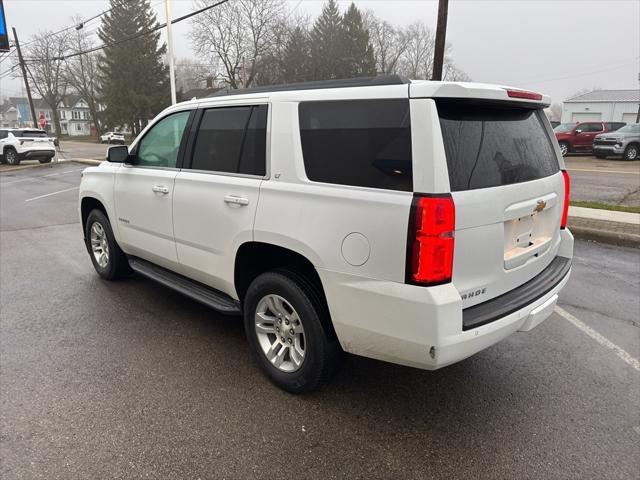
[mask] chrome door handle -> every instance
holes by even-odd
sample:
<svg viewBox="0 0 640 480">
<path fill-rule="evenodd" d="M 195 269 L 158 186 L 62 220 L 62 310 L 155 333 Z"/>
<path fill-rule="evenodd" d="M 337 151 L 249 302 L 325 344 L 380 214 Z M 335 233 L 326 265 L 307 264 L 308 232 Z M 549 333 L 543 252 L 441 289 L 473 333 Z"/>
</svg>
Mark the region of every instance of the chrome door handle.
<svg viewBox="0 0 640 480">
<path fill-rule="evenodd" d="M 157 193 L 168 194 L 169 192 L 169 188 L 165 186 L 161 185 L 155 185 L 152 187 L 152 191 Z"/>
<path fill-rule="evenodd" d="M 224 202 L 228 204 L 232 204 L 236 205 L 245 206 L 249 204 L 249 199 L 232 195 L 225 195 L 224 198 Z"/>
</svg>

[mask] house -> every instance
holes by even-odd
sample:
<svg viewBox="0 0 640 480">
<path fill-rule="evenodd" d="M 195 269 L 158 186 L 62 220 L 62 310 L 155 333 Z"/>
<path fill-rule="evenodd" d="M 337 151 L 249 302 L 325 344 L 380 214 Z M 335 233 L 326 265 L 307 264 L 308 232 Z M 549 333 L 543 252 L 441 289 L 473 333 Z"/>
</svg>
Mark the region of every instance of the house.
<svg viewBox="0 0 640 480">
<path fill-rule="evenodd" d="M 46 120 L 46 131 L 56 135 L 60 134 L 74 136 L 90 134 L 92 126 L 89 108 L 85 100 L 78 95 L 66 95 L 58 108 L 60 119 L 61 132 L 56 132 L 52 117 L 51 107 L 41 98 L 33 98 L 36 121 L 43 115 Z M 13 128 L 33 126 L 29 105 L 26 97 L 10 97 L 2 106 L 2 117 L 1 126 Z"/>
<path fill-rule="evenodd" d="M 635 123 L 640 107 L 640 89 L 632 89 L 628 90 L 597 90 L 570 98 L 564 102 L 562 115 L 561 119 L 562 123 L 570 123 L 590 121 L 609 121 L 616 122 Z"/>
</svg>

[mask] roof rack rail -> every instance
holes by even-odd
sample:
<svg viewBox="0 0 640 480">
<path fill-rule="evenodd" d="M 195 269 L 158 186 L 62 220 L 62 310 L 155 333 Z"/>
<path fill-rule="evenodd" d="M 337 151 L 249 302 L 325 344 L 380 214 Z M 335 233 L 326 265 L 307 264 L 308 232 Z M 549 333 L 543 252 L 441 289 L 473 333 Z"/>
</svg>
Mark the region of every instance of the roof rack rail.
<svg viewBox="0 0 640 480">
<path fill-rule="evenodd" d="M 284 91 L 321 89 L 372 86 L 393 85 L 410 84 L 410 80 L 398 75 L 380 75 L 382 76 L 356 78 L 315 81 L 273 85 L 264 86 L 240 89 L 234 89 L 226 88 L 213 93 L 207 96 L 207 98 L 231 95 L 236 95 L 254 93 L 266 93 Z"/>
</svg>

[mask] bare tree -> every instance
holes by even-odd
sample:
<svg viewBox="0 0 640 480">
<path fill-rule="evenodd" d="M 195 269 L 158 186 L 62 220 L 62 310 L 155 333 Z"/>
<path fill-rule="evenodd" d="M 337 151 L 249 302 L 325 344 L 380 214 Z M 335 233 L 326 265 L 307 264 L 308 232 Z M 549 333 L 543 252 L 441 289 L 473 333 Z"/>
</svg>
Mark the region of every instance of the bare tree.
<svg viewBox="0 0 640 480">
<path fill-rule="evenodd" d="M 219 75 L 213 64 L 200 64 L 188 59 L 181 59 L 176 62 L 176 89 L 185 91 L 198 88 L 204 88 L 208 83 L 213 84 L 217 79 Z"/>
<path fill-rule="evenodd" d="M 98 74 L 98 54 L 94 52 L 78 55 L 65 61 L 66 68 L 65 77 L 66 81 L 82 98 L 87 103 L 92 121 L 99 136 L 101 133 L 101 127 L 99 113 Z M 83 29 L 78 29 L 69 37 L 69 45 L 73 52 L 82 52 L 91 48 L 93 44 L 89 37 Z M 72 18 L 77 25 L 83 20 L 79 17 Z"/>
<path fill-rule="evenodd" d="M 406 38 L 406 47 L 400 59 L 398 68 L 400 72 L 412 79 L 429 79 L 432 71 L 435 42 L 435 35 L 433 31 L 422 22 L 418 21 L 408 26 L 403 33 Z"/>
<path fill-rule="evenodd" d="M 275 30 L 284 13 L 284 0 L 237 0 L 206 11 L 192 20 L 191 41 L 196 51 L 203 57 L 215 63 L 220 62 L 222 66 L 221 78 L 232 88 L 246 87 L 254 83 L 257 72 L 256 66 L 262 57 L 268 53 L 275 43 Z M 212 4 L 214 0 L 196 0 L 196 9 Z"/>
<path fill-rule="evenodd" d="M 378 19 L 370 10 L 365 12 L 364 19 L 365 25 L 369 32 L 371 44 L 373 46 L 377 72 L 387 74 L 397 73 L 400 60 L 407 50 L 409 38 L 401 29 L 396 28 L 388 22 Z"/>
<path fill-rule="evenodd" d="M 52 32 L 44 31 L 33 36 L 28 47 L 26 55 L 28 59 L 27 68 L 31 81 L 38 93 L 51 108 L 54 127 L 57 133 L 61 134 L 61 128 L 58 108 L 66 94 L 67 82 L 64 74 L 64 63 L 61 59 L 67 51 L 69 38 L 66 32 L 52 36 Z"/>
<path fill-rule="evenodd" d="M 442 77 L 444 81 L 467 82 L 471 81 L 471 78 L 465 72 L 458 68 L 453 61 L 449 58 L 445 58 L 445 62 L 443 68 L 443 77 Z"/>
</svg>

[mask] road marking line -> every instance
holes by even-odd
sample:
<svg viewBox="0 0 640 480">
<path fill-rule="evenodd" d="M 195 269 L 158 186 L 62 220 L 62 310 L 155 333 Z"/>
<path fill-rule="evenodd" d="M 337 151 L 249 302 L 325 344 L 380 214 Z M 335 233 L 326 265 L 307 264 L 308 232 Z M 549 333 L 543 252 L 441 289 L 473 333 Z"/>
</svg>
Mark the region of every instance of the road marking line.
<svg viewBox="0 0 640 480">
<path fill-rule="evenodd" d="M 615 344 L 565 310 L 560 307 L 556 306 L 555 311 L 566 320 L 570 322 L 584 333 L 592 338 L 602 345 L 614 351 L 614 353 L 633 368 L 640 372 L 640 361 L 636 359 L 623 349 Z"/>
<path fill-rule="evenodd" d="M 55 176 L 71 173 L 83 171 L 85 169 L 77 169 L 75 170 L 60 172 L 44 175 L 34 177 L 30 177 L 12 181 L 8 182 L 3 182 L 5 183 L 0 182 L 0 187 L 21 182 L 32 180 L 36 180 L 40 178 Z"/>
<path fill-rule="evenodd" d="M 74 187 L 55 192 L 50 193 L 35 197 L 25 200 L 25 202 L 29 202 L 35 200 L 43 198 L 62 193 L 67 192 L 74 190 L 78 190 L 79 186 L 75 187 Z"/>
<path fill-rule="evenodd" d="M 568 171 L 586 172 L 601 173 L 608 173 L 625 174 L 640 175 L 640 172 L 627 171 L 609 170 L 604 169 L 600 170 L 592 169 L 567 168 Z"/>
</svg>

